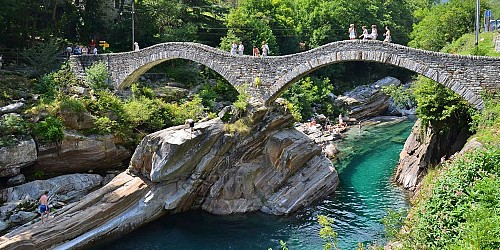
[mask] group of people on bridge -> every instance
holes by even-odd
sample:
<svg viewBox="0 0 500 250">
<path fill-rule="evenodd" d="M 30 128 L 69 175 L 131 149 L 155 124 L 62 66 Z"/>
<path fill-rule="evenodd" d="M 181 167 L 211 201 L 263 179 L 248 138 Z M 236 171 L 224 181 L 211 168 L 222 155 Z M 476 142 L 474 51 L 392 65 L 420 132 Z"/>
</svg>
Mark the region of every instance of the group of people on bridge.
<svg viewBox="0 0 500 250">
<path fill-rule="evenodd" d="M 375 40 L 377 39 L 378 35 L 377 26 L 375 25 L 371 25 L 371 33 L 369 33 L 367 28 L 366 26 L 362 26 L 362 34 L 357 38 L 361 38 L 364 40 L 368 39 Z M 350 24 L 350 26 L 348 30 L 350 40 L 355 40 L 357 37 L 357 32 L 354 24 Z M 388 26 L 385 26 L 385 31 L 383 35 L 384 36 L 385 36 L 384 42 L 390 42 L 392 41 L 391 34 L 390 30 Z"/>
<path fill-rule="evenodd" d="M 252 51 L 252 55 L 255 56 L 259 56 L 266 57 L 269 53 L 270 50 L 268 45 L 267 42 L 262 42 L 261 50 L 254 45 Z M 242 56 L 244 53 L 244 46 L 242 42 L 243 41 L 239 41 L 239 45 L 235 42 L 232 43 L 231 49 L 230 51 L 231 55 L 237 55 Z M 262 50 L 262 55 L 261 53 Z"/>
</svg>

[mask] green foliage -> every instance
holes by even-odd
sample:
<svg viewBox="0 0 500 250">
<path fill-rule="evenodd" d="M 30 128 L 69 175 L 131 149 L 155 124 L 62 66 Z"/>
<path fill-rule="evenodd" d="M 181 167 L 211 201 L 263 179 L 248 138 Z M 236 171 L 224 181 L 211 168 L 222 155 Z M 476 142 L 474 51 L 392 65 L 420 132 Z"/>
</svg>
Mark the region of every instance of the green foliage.
<svg viewBox="0 0 500 250">
<path fill-rule="evenodd" d="M 467 102 L 455 93 L 440 84 L 422 76 L 419 76 L 412 88 L 416 99 L 417 105 L 416 112 L 419 118 L 422 119 L 422 123 L 425 126 L 430 125 L 434 127 L 439 131 L 447 128 L 447 123 L 451 118 L 454 121 L 458 121 L 466 124 L 469 110 L 469 106 Z"/>
<path fill-rule="evenodd" d="M 58 85 L 51 74 L 46 74 L 41 77 L 40 78 L 35 85 L 35 92 L 39 94 L 40 94 L 42 99 L 50 100 L 54 100 L 58 92 Z"/>
<path fill-rule="evenodd" d="M 302 115 L 300 112 L 299 108 L 289 101 L 285 99 L 283 99 L 280 103 L 285 109 L 285 111 L 289 111 L 293 117 L 295 121 L 301 121 L 302 119 Z"/>
<path fill-rule="evenodd" d="M 407 109 L 413 106 L 413 104 L 415 101 L 415 97 L 412 92 L 411 88 L 406 88 L 406 87 L 402 85 L 398 86 L 392 85 L 382 87 L 383 92 L 391 97 L 394 103 L 398 108 Z"/>
<path fill-rule="evenodd" d="M 21 54 L 23 57 L 34 70 L 35 75 L 40 75 L 45 74 L 54 70 L 61 66 L 61 60 L 57 57 L 59 57 L 59 49 L 60 47 L 59 42 L 54 39 L 51 39 L 46 42 L 38 44 L 28 49 L 23 50 Z"/>
<path fill-rule="evenodd" d="M 67 112 L 72 113 L 76 115 L 80 114 L 86 111 L 86 107 L 85 103 L 81 100 L 77 98 L 68 96 L 61 96 L 59 100 L 58 111 L 63 112 Z"/>
<path fill-rule="evenodd" d="M 322 79 L 323 80 L 313 77 L 305 77 L 284 92 L 282 96 L 291 104 L 290 109 L 295 118 L 300 118 L 304 119 L 313 116 L 313 105 L 315 105 L 316 113 L 333 114 L 336 110 L 332 103 L 331 95 L 332 95 L 333 88 L 328 78 Z M 300 113 L 300 116 L 297 114 Z"/>
<path fill-rule="evenodd" d="M 20 116 L 15 114 L 6 114 L 0 117 L 0 147 L 10 145 L 16 141 L 16 135 L 24 135 L 29 133 L 29 126 L 27 122 Z"/>
<path fill-rule="evenodd" d="M 491 56 L 500 56 L 500 53 L 495 51 L 495 47 L 493 42 L 494 38 L 499 33 L 495 32 L 484 32 L 479 34 L 479 42 L 477 47 L 475 44 L 475 34 L 471 33 L 465 34 L 452 43 L 445 46 L 441 51 L 447 53 L 466 55 Z"/>
<path fill-rule="evenodd" d="M 109 76 L 107 70 L 106 64 L 103 62 L 99 62 L 95 63 L 90 67 L 86 69 L 86 77 L 85 79 L 88 85 L 94 90 L 101 90 L 108 89 L 109 87 L 108 80 Z"/>
<path fill-rule="evenodd" d="M 42 121 L 38 122 L 33 125 L 33 130 L 35 134 L 43 140 L 45 141 L 52 142 L 61 142 L 64 137 L 64 126 L 62 122 L 57 117 L 49 116 Z"/>
<path fill-rule="evenodd" d="M 500 180 L 498 175 L 500 170 L 500 150 L 496 148 L 488 148 L 470 152 L 452 162 L 445 165 L 445 173 L 432 180 L 435 184 L 426 197 L 416 204 L 412 217 L 407 222 L 408 232 L 402 236 L 402 244 L 409 248 L 442 249 L 498 249 L 500 245 L 500 239 L 498 235 L 500 231 L 500 212 Z"/>
<path fill-rule="evenodd" d="M 333 219 L 323 215 L 318 215 L 317 220 L 321 227 L 319 234 L 324 243 L 323 248 L 324 250 L 337 249 L 338 249 L 337 244 L 337 233 L 333 230 L 332 225 L 334 221 Z"/>
<path fill-rule="evenodd" d="M 202 117 L 203 113 L 202 99 L 196 94 L 192 99 L 192 100 L 184 102 L 180 105 L 176 103 L 166 105 L 167 112 L 171 115 L 172 119 L 172 125 L 179 125 L 184 124 L 186 119 L 191 119 L 196 120 Z"/>
<path fill-rule="evenodd" d="M 500 147 L 500 133 L 497 132 L 500 131 L 500 103 L 494 98 L 495 94 L 490 95 L 483 95 L 484 107 L 481 111 L 475 111 L 472 117 L 471 129 L 476 132 L 476 138 L 482 143 L 487 145 L 496 147 Z"/>
<path fill-rule="evenodd" d="M 0 136 L 13 135 L 21 135 L 26 134 L 29 132 L 28 127 L 28 123 L 21 117 L 15 114 L 5 114 L 7 115 L 0 116 Z"/>
<path fill-rule="evenodd" d="M 142 97 L 146 97 L 147 98 L 152 99 L 155 97 L 155 93 L 154 92 L 151 88 L 147 87 L 142 87 L 137 83 L 135 83 L 131 85 L 132 97 L 133 99 L 137 99 Z"/>
<path fill-rule="evenodd" d="M 232 104 L 240 111 L 240 114 L 242 114 L 246 111 L 249 104 L 250 96 L 247 92 L 248 86 L 249 85 L 243 85 L 239 87 L 237 87 L 239 94 L 236 101 Z"/>
<path fill-rule="evenodd" d="M 251 131 L 251 127 L 253 122 L 250 118 L 246 117 L 234 121 L 236 122 L 232 123 L 225 123 L 224 126 L 224 131 L 230 134 L 235 134 L 235 133 L 243 135 L 249 135 Z"/>
<path fill-rule="evenodd" d="M 412 41 L 408 44 L 413 47 L 428 50 L 439 51 L 448 44 L 456 40 L 466 33 L 472 33 L 474 30 L 474 26 L 476 1 L 450 0 L 445 3 L 433 6 L 429 11 L 425 13 L 422 20 L 418 23 L 414 25 L 414 28 L 411 34 Z M 484 10 L 484 2 L 481 6 L 481 14 Z"/>
<path fill-rule="evenodd" d="M 198 92 L 198 95 L 202 98 L 202 102 L 203 106 L 209 109 L 209 110 L 217 112 L 219 110 L 215 110 L 215 102 L 221 102 L 225 101 L 229 102 L 233 102 L 237 100 L 238 93 L 236 89 L 231 85 L 225 81 L 217 80 L 215 84 L 207 83 L 203 84 L 201 88 Z"/>
<path fill-rule="evenodd" d="M 404 209 L 400 209 L 399 211 L 395 211 L 395 210 L 391 209 L 387 210 L 387 215 L 380 221 L 383 223 L 385 230 L 386 235 L 386 239 L 390 240 L 396 237 L 401 228 L 404 223 L 405 217 L 406 219 L 407 211 Z"/>
</svg>

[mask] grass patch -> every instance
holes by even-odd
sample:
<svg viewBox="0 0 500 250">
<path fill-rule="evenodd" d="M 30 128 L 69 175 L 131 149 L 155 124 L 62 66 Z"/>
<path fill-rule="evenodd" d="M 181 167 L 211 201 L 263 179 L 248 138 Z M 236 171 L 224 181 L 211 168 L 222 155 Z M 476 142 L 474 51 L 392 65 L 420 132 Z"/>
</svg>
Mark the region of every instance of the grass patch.
<svg viewBox="0 0 500 250">
<path fill-rule="evenodd" d="M 500 57 L 500 52 L 495 52 L 495 49 L 493 39 L 500 33 L 496 32 L 485 32 L 480 34 L 479 38 L 478 49 L 476 49 L 475 42 L 475 34 L 466 34 L 461 37 L 454 42 L 446 46 L 442 50 L 442 52 L 455 54 L 466 55 L 478 55 L 485 56 Z"/>
</svg>

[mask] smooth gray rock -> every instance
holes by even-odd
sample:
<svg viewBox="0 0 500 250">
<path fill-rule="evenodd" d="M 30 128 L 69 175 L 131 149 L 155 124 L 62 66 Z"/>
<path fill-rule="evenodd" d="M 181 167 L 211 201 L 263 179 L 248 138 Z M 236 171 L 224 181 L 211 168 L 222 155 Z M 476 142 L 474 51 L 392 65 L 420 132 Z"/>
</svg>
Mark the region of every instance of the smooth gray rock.
<svg viewBox="0 0 500 250">
<path fill-rule="evenodd" d="M 18 225 L 26 223 L 32 220 L 38 216 L 39 216 L 39 214 L 32 212 L 23 211 L 19 211 L 10 216 L 9 220 L 11 224 Z"/>
<path fill-rule="evenodd" d="M 0 148 L 0 177 L 10 177 L 18 175 L 20 172 L 20 168 L 31 165 L 34 163 L 37 158 L 37 151 L 35 142 L 31 136 L 22 136 L 16 138 L 14 144 Z"/>
<path fill-rule="evenodd" d="M 73 191 L 89 192 L 99 186 L 102 180 L 102 176 L 95 174 L 72 174 L 70 175 L 64 175 L 45 180 L 38 180 L 27 183 L 21 185 L 0 190 L 0 202 L 13 202 L 25 200 L 37 200 L 45 191 L 49 191 L 49 196 L 52 196 L 54 201 L 56 201 L 59 194 L 70 196 L 67 194 Z"/>
<path fill-rule="evenodd" d="M 25 176 L 22 174 L 20 174 L 16 176 L 9 179 L 8 178 L 7 185 L 12 186 L 22 184 L 26 182 Z"/>
<path fill-rule="evenodd" d="M 9 113 L 13 113 L 17 112 L 24 106 L 24 102 L 18 102 L 2 107 L 0 107 L 0 115 L 6 114 Z"/>
<path fill-rule="evenodd" d="M 8 228 L 8 224 L 2 220 L 0 220 L 0 232 Z"/>
<path fill-rule="evenodd" d="M 370 117 L 378 116 L 385 112 L 388 108 L 390 103 L 390 97 L 380 90 L 384 86 L 394 85 L 398 86 L 402 83 L 398 79 L 391 77 L 386 77 L 372 84 L 359 86 L 353 90 L 345 93 L 341 96 L 338 96 L 335 102 L 337 105 L 346 106 L 349 110 L 347 115 L 349 118 L 360 119 Z"/>
</svg>

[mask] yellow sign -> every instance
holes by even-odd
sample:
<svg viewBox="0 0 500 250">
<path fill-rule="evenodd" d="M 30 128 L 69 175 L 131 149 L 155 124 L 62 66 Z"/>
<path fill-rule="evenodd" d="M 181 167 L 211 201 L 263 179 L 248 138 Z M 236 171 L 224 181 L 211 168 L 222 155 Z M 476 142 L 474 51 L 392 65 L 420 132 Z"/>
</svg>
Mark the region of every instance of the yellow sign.
<svg viewBox="0 0 500 250">
<path fill-rule="evenodd" d="M 99 46 L 106 48 L 109 48 L 109 43 L 108 43 L 105 41 L 99 41 Z"/>
</svg>

